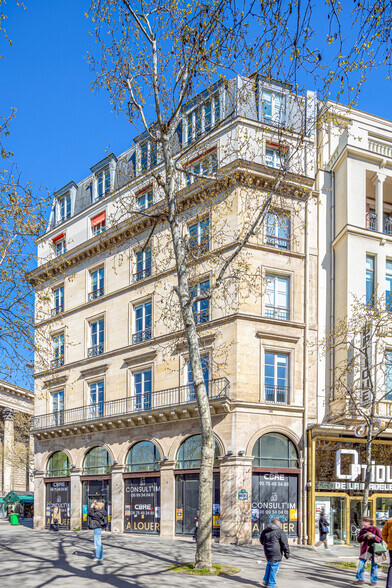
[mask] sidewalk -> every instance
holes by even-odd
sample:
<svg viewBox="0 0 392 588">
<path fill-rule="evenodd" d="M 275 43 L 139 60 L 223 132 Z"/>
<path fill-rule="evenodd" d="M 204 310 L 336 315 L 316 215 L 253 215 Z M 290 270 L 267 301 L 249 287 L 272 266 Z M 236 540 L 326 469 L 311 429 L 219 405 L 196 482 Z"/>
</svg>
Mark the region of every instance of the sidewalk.
<svg viewBox="0 0 392 588">
<path fill-rule="evenodd" d="M 141 535 L 103 533 L 104 560 L 101 565 L 93 561 L 93 540 L 91 531 L 50 533 L 20 526 L 11 526 L 6 522 L 0 522 L 0 587 L 5 588 L 71 587 L 76 588 L 114 587 L 118 588 L 185 587 L 223 587 L 244 588 L 261 586 L 265 564 L 261 549 L 257 546 L 232 546 L 213 544 L 213 562 L 231 565 L 241 568 L 241 573 L 231 577 L 195 577 L 167 572 L 167 566 L 175 562 L 191 562 L 194 558 L 195 545 L 187 541 L 163 539 Z M 278 577 L 280 588 L 314 588 L 319 587 L 340 588 L 351 586 L 355 578 L 354 573 L 327 567 L 324 562 L 358 558 L 358 549 L 350 547 L 337 547 L 328 552 L 315 552 L 308 548 L 297 546 L 292 548 L 292 557 L 282 562 Z M 380 572 L 380 587 L 385 583 L 385 574 Z M 257 564 L 257 560 L 263 560 L 263 565 Z"/>
</svg>

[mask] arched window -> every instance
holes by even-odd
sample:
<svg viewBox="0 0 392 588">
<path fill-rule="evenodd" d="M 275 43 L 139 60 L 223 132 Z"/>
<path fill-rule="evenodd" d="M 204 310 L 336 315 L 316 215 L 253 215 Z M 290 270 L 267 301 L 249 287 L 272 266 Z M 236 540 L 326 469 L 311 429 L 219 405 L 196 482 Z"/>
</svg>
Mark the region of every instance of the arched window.
<svg viewBox="0 0 392 588">
<path fill-rule="evenodd" d="M 177 469 L 199 469 L 201 460 L 201 435 L 193 435 L 185 440 L 180 447 L 177 454 L 177 463 L 176 465 Z M 219 454 L 219 449 L 217 444 L 215 441 L 215 446 L 214 465 L 215 467 L 219 466 L 218 458 Z"/>
<path fill-rule="evenodd" d="M 159 451 L 153 443 L 149 441 L 141 441 L 132 446 L 128 453 L 126 463 L 126 471 L 131 472 L 156 471 L 160 469 L 159 463 L 161 459 Z"/>
<path fill-rule="evenodd" d="M 83 470 L 83 474 L 90 474 L 92 475 L 97 474 L 97 475 L 110 473 L 111 469 L 111 460 L 108 452 L 105 448 L 101 447 L 93 447 L 86 455 L 84 461 Z"/>
<path fill-rule="evenodd" d="M 270 433 L 259 438 L 256 442 L 253 449 L 252 454 L 255 458 L 253 461 L 253 467 L 293 468 L 298 468 L 298 456 L 296 448 L 293 442 L 283 435 L 276 433 Z"/>
<path fill-rule="evenodd" d="M 48 461 L 47 468 L 47 477 L 58 477 L 69 476 L 69 461 L 67 456 L 65 452 L 61 451 L 57 451 L 51 455 Z"/>
</svg>

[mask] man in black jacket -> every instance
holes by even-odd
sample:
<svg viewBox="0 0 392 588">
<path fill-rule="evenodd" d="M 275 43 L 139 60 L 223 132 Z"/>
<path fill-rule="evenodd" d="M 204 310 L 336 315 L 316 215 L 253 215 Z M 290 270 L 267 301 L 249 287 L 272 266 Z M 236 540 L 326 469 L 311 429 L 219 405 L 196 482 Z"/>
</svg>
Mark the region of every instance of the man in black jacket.
<svg viewBox="0 0 392 588">
<path fill-rule="evenodd" d="M 260 543 L 263 544 L 265 556 L 267 560 L 267 566 L 263 581 L 263 585 L 272 588 L 278 588 L 276 582 L 276 577 L 282 557 L 282 553 L 288 560 L 290 553 L 287 536 L 282 530 L 281 521 L 277 518 L 273 518 L 271 522 L 262 532 L 260 536 Z"/>
<path fill-rule="evenodd" d="M 95 501 L 91 505 L 91 507 L 88 511 L 88 528 L 94 530 L 94 533 L 95 560 L 100 562 L 103 558 L 103 550 L 101 536 L 102 529 L 106 528 L 108 519 L 107 518 L 107 514 L 104 508 L 104 503 Z"/>
</svg>

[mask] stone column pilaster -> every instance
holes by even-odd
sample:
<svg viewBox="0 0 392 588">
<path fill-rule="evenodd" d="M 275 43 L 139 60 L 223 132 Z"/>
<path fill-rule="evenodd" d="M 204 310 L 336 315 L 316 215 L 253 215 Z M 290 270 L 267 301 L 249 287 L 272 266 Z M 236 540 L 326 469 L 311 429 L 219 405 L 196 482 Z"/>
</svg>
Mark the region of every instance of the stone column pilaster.
<svg viewBox="0 0 392 588">
<path fill-rule="evenodd" d="M 34 528 L 42 530 L 45 529 L 45 517 L 46 495 L 46 489 L 44 481 L 44 472 L 35 472 L 34 479 Z"/>
<path fill-rule="evenodd" d="M 122 533 L 124 530 L 124 491 L 123 468 L 114 466 L 112 468 L 111 492 L 112 506 L 112 510 L 111 531 L 115 533 Z"/>
<path fill-rule="evenodd" d="M 383 215 L 383 186 L 386 176 L 381 173 L 377 173 L 374 183 L 376 188 L 376 203 L 377 225 L 377 232 L 383 233 L 383 222 L 384 224 Z"/>
<path fill-rule="evenodd" d="M 162 537 L 173 538 L 175 529 L 175 466 L 176 462 L 174 461 L 165 460 L 160 463 L 161 467 L 160 473 L 161 495 L 161 509 L 160 534 Z"/>
<path fill-rule="evenodd" d="M 82 520 L 82 511 L 81 513 L 82 505 L 82 487 L 80 479 L 81 469 L 72 469 L 70 475 L 71 506 L 71 511 L 70 526 L 71 530 L 77 528 L 81 528 Z"/>
<path fill-rule="evenodd" d="M 3 491 L 5 495 L 12 490 L 13 482 L 13 473 L 12 456 L 14 440 L 14 411 L 10 409 L 3 409 L 2 414 L 4 422 L 4 452 L 3 475 Z"/>
<path fill-rule="evenodd" d="M 253 456 L 236 456 L 226 456 L 221 459 L 220 472 L 220 543 L 233 544 L 250 544 L 252 540 L 251 523 L 252 474 L 252 466 Z M 244 489 L 247 494 L 247 499 L 242 501 L 239 497 L 239 492 Z"/>
</svg>

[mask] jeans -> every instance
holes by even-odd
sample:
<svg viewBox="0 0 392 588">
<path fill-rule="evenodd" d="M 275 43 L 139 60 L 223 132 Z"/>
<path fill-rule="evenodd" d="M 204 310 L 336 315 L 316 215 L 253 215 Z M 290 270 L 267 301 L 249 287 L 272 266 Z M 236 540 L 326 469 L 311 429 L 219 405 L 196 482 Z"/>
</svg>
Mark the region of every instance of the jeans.
<svg viewBox="0 0 392 588">
<path fill-rule="evenodd" d="M 389 549 L 389 554 L 390 562 L 387 579 L 386 588 L 392 588 L 392 551 L 390 550 Z"/>
<path fill-rule="evenodd" d="M 360 558 L 359 562 L 356 577 L 357 580 L 364 580 L 364 574 L 366 561 Z M 377 582 L 378 578 L 378 566 L 375 562 L 371 561 L 371 571 L 370 578 L 371 582 Z"/>
<path fill-rule="evenodd" d="M 279 561 L 277 562 L 268 562 L 267 564 L 265 573 L 263 581 L 264 582 L 271 588 L 275 588 L 277 584 L 276 583 L 276 578 L 279 567 L 281 562 Z"/>
<path fill-rule="evenodd" d="M 94 541 L 95 553 L 96 559 L 101 560 L 103 559 L 103 550 L 101 536 L 102 529 L 100 528 L 95 528 L 94 531 Z"/>
</svg>

